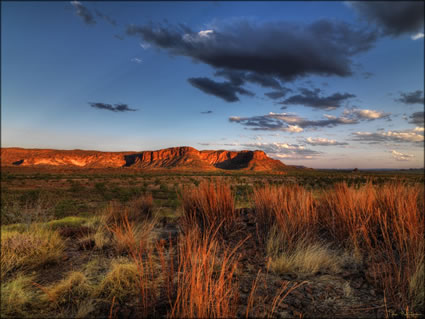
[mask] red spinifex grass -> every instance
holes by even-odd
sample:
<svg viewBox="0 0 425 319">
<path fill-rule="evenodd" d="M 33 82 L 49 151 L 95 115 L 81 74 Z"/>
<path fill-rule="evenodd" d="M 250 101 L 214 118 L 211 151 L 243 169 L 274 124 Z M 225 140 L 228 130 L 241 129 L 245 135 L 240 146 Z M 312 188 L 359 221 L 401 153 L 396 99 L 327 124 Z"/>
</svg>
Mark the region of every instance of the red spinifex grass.
<svg viewBox="0 0 425 319">
<path fill-rule="evenodd" d="M 317 206 L 315 201 L 311 192 L 298 185 L 284 186 L 272 186 L 268 185 L 264 187 L 255 189 L 253 196 L 257 220 L 258 233 L 260 238 L 265 241 L 272 226 L 277 223 L 285 241 L 288 249 L 293 248 L 301 237 L 305 240 L 310 239 L 316 236 L 318 219 Z"/>
<path fill-rule="evenodd" d="M 337 185 L 334 190 L 326 194 L 322 203 L 321 222 L 334 238 L 348 247 L 354 248 L 364 256 L 375 283 L 384 290 L 387 298 L 391 305 L 401 311 L 423 307 L 423 302 L 419 296 L 423 295 L 424 230 L 423 187 L 419 185 L 411 186 L 397 182 L 375 187 L 370 183 L 359 189 L 348 187 L 345 183 Z"/>
<path fill-rule="evenodd" d="M 232 250 L 221 247 L 216 237 L 219 226 L 202 232 L 196 227 L 185 234 L 179 239 L 178 255 L 178 263 L 176 283 L 177 290 L 175 299 L 172 305 L 169 317 L 210 318 L 236 317 L 237 313 L 238 297 L 238 287 L 234 280 L 234 273 L 238 264 L 235 252 L 242 245 L 242 241 Z"/>
<path fill-rule="evenodd" d="M 376 190 L 370 182 L 363 187 L 359 189 L 348 187 L 346 183 L 335 184 L 334 190 L 327 192 L 324 196 L 321 203 L 321 222 L 325 229 L 339 242 L 347 241 L 356 249 L 360 248 L 363 241 L 370 242 L 370 234 L 377 231 L 374 218 L 376 206 Z"/>
<path fill-rule="evenodd" d="M 138 270 L 138 275 L 139 293 L 141 308 L 141 316 L 146 317 L 154 312 L 157 301 L 158 289 L 158 279 L 160 276 L 160 271 L 156 261 L 156 252 L 153 245 L 149 244 L 149 236 L 154 226 L 155 220 L 146 221 L 141 225 L 136 226 L 135 222 L 130 221 L 125 213 L 111 225 L 106 228 L 114 234 L 119 251 L 126 251 L 136 265 Z M 138 226 L 138 233 L 135 231 Z"/>
<path fill-rule="evenodd" d="M 211 183 L 206 181 L 201 182 L 198 187 L 184 188 L 180 196 L 182 201 L 183 211 L 183 215 L 181 221 L 183 231 L 189 230 L 197 226 L 202 232 L 208 229 L 217 228 L 220 223 L 222 231 L 230 231 L 234 229 L 238 217 L 235 209 L 234 198 L 230 186 L 219 180 L 215 183 Z"/>
</svg>

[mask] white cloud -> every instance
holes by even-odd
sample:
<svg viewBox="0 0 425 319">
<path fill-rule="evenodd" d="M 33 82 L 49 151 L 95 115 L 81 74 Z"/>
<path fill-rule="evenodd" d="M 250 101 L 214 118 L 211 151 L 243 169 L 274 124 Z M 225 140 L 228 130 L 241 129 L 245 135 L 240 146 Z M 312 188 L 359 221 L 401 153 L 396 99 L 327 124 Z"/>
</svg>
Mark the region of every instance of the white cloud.
<svg viewBox="0 0 425 319">
<path fill-rule="evenodd" d="M 215 31 L 211 30 L 203 30 L 201 31 L 197 34 L 201 37 L 210 37 L 208 36 L 214 32 Z"/>
<path fill-rule="evenodd" d="M 308 149 L 301 145 L 294 144 L 282 143 L 275 142 L 273 143 L 260 143 L 240 144 L 244 147 L 248 147 L 250 149 L 259 149 L 265 151 L 269 155 L 273 157 L 295 160 L 306 159 L 312 159 L 320 155 L 322 153 L 320 152 Z"/>
<path fill-rule="evenodd" d="M 411 36 L 412 41 L 413 40 L 417 40 L 423 38 L 424 38 L 424 33 L 420 32 L 419 32 L 416 34 Z"/>
<path fill-rule="evenodd" d="M 148 43 L 141 42 L 139 43 L 140 47 L 141 47 L 146 50 L 150 48 L 152 46 Z"/>
<path fill-rule="evenodd" d="M 388 118 L 391 113 L 387 113 L 380 111 L 373 110 L 367 109 L 350 109 L 344 111 L 344 115 L 353 115 L 359 119 L 376 120 L 374 119 Z"/>
<path fill-rule="evenodd" d="M 414 127 L 416 128 L 412 131 L 417 132 L 424 132 L 424 127 Z"/>
<path fill-rule="evenodd" d="M 132 62 L 139 64 L 140 64 L 144 61 L 140 58 L 134 57 L 136 58 L 132 58 L 131 61 Z"/>
<path fill-rule="evenodd" d="M 288 126 L 285 130 L 285 131 L 295 133 L 303 132 L 304 131 L 303 128 L 302 128 L 297 125 L 288 125 Z"/>
<path fill-rule="evenodd" d="M 343 142 L 339 142 L 335 140 L 324 138 L 315 138 L 309 137 L 304 141 L 308 144 L 313 145 L 327 146 L 338 145 L 347 145 L 347 143 Z"/>
<path fill-rule="evenodd" d="M 356 132 L 352 134 L 356 137 L 355 140 L 362 141 L 367 141 L 376 143 L 388 141 L 389 142 L 406 142 L 419 143 L 424 141 L 423 129 L 421 132 L 419 127 L 411 130 L 397 131 L 390 131 L 384 132 L 386 131 L 370 132 Z"/>
<path fill-rule="evenodd" d="M 415 155 L 405 154 L 404 154 L 395 150 L 391 150 L 392 156 L 395 160 L 400 161 L 407 161 L 411 160 L 414 156 Z"/>
</svg>

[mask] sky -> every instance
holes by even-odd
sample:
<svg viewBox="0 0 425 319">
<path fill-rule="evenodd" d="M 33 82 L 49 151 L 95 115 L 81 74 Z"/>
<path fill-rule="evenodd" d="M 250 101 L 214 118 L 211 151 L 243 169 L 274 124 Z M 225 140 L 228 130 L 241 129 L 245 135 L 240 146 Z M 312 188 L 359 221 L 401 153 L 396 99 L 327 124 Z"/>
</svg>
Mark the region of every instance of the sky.
<svg viewBox="0 0 425 319">
<path fill-rule="evenodd" d="M 1 1 L 1 147 L 76 149 L 110 151 L 143 151 L 178 146 L 191 146 L 197 149 L 261 150 L 286 164 L 320 168 L 422 168 L 424 162 L 424 2 L 336 2 L 206 2 L 15 2 Z"/>
</svg>

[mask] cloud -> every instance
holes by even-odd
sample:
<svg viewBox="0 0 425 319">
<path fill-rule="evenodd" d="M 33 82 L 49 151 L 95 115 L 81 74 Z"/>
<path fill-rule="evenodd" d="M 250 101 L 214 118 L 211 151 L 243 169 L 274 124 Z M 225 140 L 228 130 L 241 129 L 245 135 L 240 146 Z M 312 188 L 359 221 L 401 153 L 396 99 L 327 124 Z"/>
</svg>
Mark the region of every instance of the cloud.
<svg viewBox="0 0 425 319">
<path fill-rule="evenodd" d="M 103 19 L 109 23 L 114 26 L 117 26 L 117 24 L 116 20 L 105 14 L 104 14 L 101 12 L 97 10 L 95 10 L 97 16 Z"/>
<path fill-rule="evenodd" d="M 141 64 L 143 61 L 141 58 L 135 57 L 130 60 L 130 61 L 138 64 Z"/>
<path fill-rule="evenodd" d="M 348 145 L 348 143 L 344 142 L 338 142 L 335 140 L 324 138 L 313 138 L 309 137 L 305 139 L 305 143 L 312 145 L 325 146 L 331 146 L 344 145 Z"/>
<path fill-rule="evenodd" d="M 235 94 L 237 93 L 243 95 L 249 96 L 253 96 L 255 94 L 251 92 L 233 84 L 230 82 L 217 82 L 208 78 L 204 77 L 197 78 L 189 78 L 188 82 L 193 86 L 208 94 L 213 95 L 222 99 L 228 102 L 235 102 L 239 101 L 239 97 Z"/>
<path fill-rule="evenodd" d="M 124 40 L 124 36 L 118 35 L 120 34 L 115 34 L 114 37 L 120 40 Z"/>
<path fill-rule="evenodd" d="M 149 43 L 140 42 L 139 44 L 141 48 L 143 48 L 145 50 L 149 49 L 151 46 Z"/>
<path fill-rule="evenodd" d="M 222 69 L 215 72 L 214 76 L 220 76 L 224 77 L 235 85 L 240 86 L 248 82 L 254 83 L 266 88 L 272 88 L 278 90 L 282 89 L 281 85 L 278 80 L 271 76 L 257 73 L 253 72 L 246 72 L 227 69 Z"/>
<path fill-rule="evenodd" d="M 423 38 L 424 38 L 424 34 L 423 32 L 419 32 L 416 34 L 411 36 L 412 41 L 413 40 L 417 40 Z"/>
<path fill-rule="evenodd" d="M 264 93 L 264 95 L 272 99 L 278 99 L 283 97 L 287 95 L 287 93 L 292 92 L 292 90 L 288 88 L 282 88 L 278 91 L 276 91 Z"/>
<path fill-rule="evenodd" d="M 325 119 L 321 120 L 309 120 L 290 113 L 276 113 L 270 112 L 269 114 L 260 116 L 244 117 L 232 116 L 228 118 L 230 122 L 238 123 L 252 130 L 280 131 L 289 132 L 302 132 L 304 128 L 333 127 L 338 125 L 355 124 L 359 123 L 359 119 L 342 116 L 338 117 L 324 114 Z"/>
<path fill-rule="evenodd" d="M 424 104 L 424 98 L 423 91 L 421 90 L 415 90 L 417 91 L 409 92 L 401 92 L 400 94 L 400 98 L 396 99 L 395 100 L 395 101 L 403 103 L 407 105 L 418 104 Z"/>
<path fill-rule="evenodd" d="M 258 143 L 241 144 L 241 146 L 249 148 L 249 149 L 262 150 L 272 157 L 276 157 L 280 159 L 297 160 L 313 159 L 323 153 L 313 150 L 307 149 L 303 146 L 295 144 L 279 143 L 262 143 L 258 142 Z"/>
<path fill-rule="evenodd" d="M 370 22 L 376 24 L 384 35 L 397 36 L 407 33 L 409 34 L 416 33 L 423 30 L 424 20 L 424 1 L 354 1 L 349 4 Z"/>
<path fill-rule="evenodd" d="M 225 24 L 218 25 L 205 36 L 201 33 L 192 30 L 186 26 L 178 25 L 160 25 L 128 26 L 126 32 L 130 36 L 138 36 L 145 42 L 165 50 L 174 55 L 186 56 L 196 61 L 205 63 L 219 70 L 229 70 L 249 72 L 249 80 L 258 83 L 264 83 L 262 76 L 273 77 L 286 81 L 291 81 L 301 77 L 313 75 L 346 77 L 352 75 L 352 57 L 373 47 L 377 39 L 377 34 L 367 29 L 360 29 L 343 22 L 336 22 L 324 19 L 310 24 L 302 24 L 281 22 L 256 23 L 246 20 L 240 20 Z"/>
<path fill-rule="evenodd" d="M 210 110 L 205 111 L 199 112 L 202 114 L 211 114 L 214 112 Z"/>
<path fill-rule="evenodd" d="M 132 109 L 126 104 L 115 104 L 115 105 L 97 102 L 89 102 L 89 105 L 94 108 L 102 109 L 107 110 L 114 112 L 120 112 L 137 111 L 136 109 Z"/>
<path fill-rule="evenodd" d="M 341 106 L 342 103 L 347 100 L 356 96 L 354 94 L 344 93 L 335 93 L 331 95 L 327 96 L 320 96 L 321 89 L 317 88 L 313 90 L 306 88 L 300 88 L 299 90 L 301 94 L 294 95 L 285 100 L 281 102 L 281 104 L 288 105 L 302 105 L 314 108 L 325 109 L 335 109 Z"/>
<path fill-rule="evenodd" d="M 424 136 L 423 131 L 419 131 L 415 129 L 411 130 L 393 131 L 386 131 L 388 132 L 383 131 L 371 132 L 358 132 L 352 133 L 354 137 L 353 140 L 363 142 L 367 142 L 371 144 L 377 144 L 382 142 L 405 143 L 411 143 L 415 145 L 422 146 L 424 141 Z"/>
<path fill-rule="evenodd" d="M 81 2 L 77 1 L 70 1 L 71 5 L 75 7 L 77 15 L 80 16 L 87 25 L 92 25 L 96 24 L 96 22 L 93 15 Z"/>
<path fill-rule="evenodd" d="M 355 108 L 351 109 L 345 110 L 343 114 L 346 116 L 350 116 L 350 115 L 354 116 L 358 119 L 371 120 L 380 119 L 387 118 L 385 119 L 390 119 L 390 117 L 391 113 L 387 113 L 380 111 L 365 109 L 360 109 Z"/>
<path fill-rule="evenodd" d="M 411 160 L 414 156 L 415 155 L 405 154 L 404 154 L 395 150 L 391 150 L 392 156 L 395 160 L 400 161 L 407 161 Z"/>
<path fill-rule="evenodd" d="M 418 125 L 419 126 L 424 126 L 424 112 L 422 111 L 418 112 L 415 112 L 409 116 L 410 120 L 409 123 Z"/>
</svg>

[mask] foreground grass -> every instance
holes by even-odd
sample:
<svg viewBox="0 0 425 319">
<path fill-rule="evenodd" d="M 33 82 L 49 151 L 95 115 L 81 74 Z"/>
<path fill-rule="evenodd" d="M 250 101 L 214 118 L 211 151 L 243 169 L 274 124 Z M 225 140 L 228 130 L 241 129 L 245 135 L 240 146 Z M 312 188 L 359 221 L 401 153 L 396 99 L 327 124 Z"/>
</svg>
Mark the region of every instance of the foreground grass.
<svg viewBox="0 0 425 319">
<path fill-rule="evenodd" d="M 416 184 L 391 183 L 377 186 L 370 183 L 360 188 L 341 183 L 332 189 L 318 193 L 298 185 L 256 185 L 251 196 L 256 232 L 248 233 L 241 231 L 243 214 L 235 208 L 235 194 L 225 182 L 203 182 L 183 189 L 180 196 L 182 215 L 177 218 L 157 218 L 153 196 L 143 196 L 124 203 L 112 202 L 99 213 L 91 217 L 71 216 L 48 221 L 41 219 L 28 223 L 2 225 L 1 241 L 2 315 L 12 317 L 118 317 L 130 309 L 135 317 L 159 316 L 178 317 L 231 317 L 248 315 L 264 317 L 279 315 L 283 301 L 302 285 L 298 282 L 283 281 L 290 273 L 294 278 L 312 280 L 320 274 L 336 276 L 348 268 L 358 268 L 368 276 L 370 284 L 385 297 L 386 314 L 394 313 L 407 315 L 424 314 L 424 220 L 423 187 Z M 266 262 L 255 263 L 254 275 L 244 273 L 242 259 L 258 252 Z M 163 239 L 158 234 L 165 220 L 181 232 Z M 75 267 L 58 267 L 65 257 L 77 263 Z M 341 293 L 347 298 L 353 295 L 354 288 L 347 284 Z M 53 278 L 44 278 L 50 269 L 54 269 L 61 274 Z M 270 289 L 267 278 L 273 278 L 279 284 Z M 244 246 L 250 237 L 253 246 Z M 263 286 L 259 278 L 266 278 Z M 66 254 L 71 249 L 71 258 Z"/>
<path fill-rule="evenodd" d="M 21 232 L 14 230 L 8 231 L 2 230 L 1 235 L 1 250 L 0 254 L 1 266 L 1 277 L 4 278 L 13 271 L 22 270 L 27 271 L 36 269 L 49 263 L 57 262 L 61 259 L 65 246 L 64 240 L 60 236 L 58 232 L 35 225 Z"/>
</svg>

